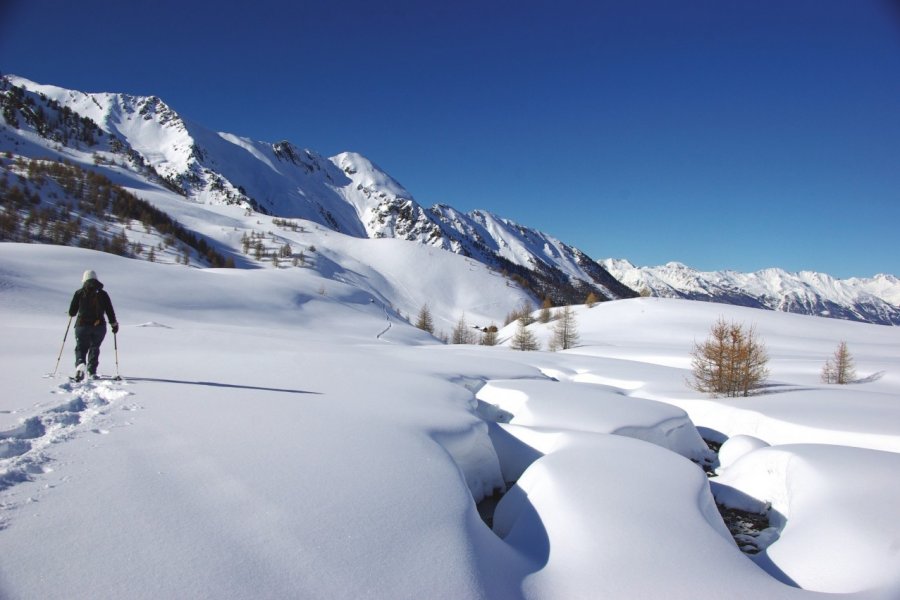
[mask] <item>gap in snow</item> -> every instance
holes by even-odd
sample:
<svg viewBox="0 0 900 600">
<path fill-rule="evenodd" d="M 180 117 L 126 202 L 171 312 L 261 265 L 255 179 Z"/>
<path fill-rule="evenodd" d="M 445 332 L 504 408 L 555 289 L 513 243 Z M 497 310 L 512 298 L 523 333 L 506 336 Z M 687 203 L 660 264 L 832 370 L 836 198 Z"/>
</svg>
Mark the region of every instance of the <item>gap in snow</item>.
<svg viewBox="0 0 900 600">
<path fill-rule="evenodd" d="M 773 508 L 769 502 L 764 502 L 741 493 L 727 486 L 711 481 L 710 488 L 716 501 L 716 506 L 725 524 L 739 549 L 745 554 L 754 556 L 764 552 L 773 543 L 778 540 L 786 522 L 786 518 Z M 701 465 L 711 480 L 718 476 L 716 470 L 720 467 L 719 452 L 729 439 L 726 435 L 712 428 L 698 426 L 697 430 L 710 449 L 716 456 L 715 460 Z M 776 578 L 795 586 L 795 584 L 780 577 Z M 735 497 L 741 497 L 741 502 L 734 501 Z M 732 500 L 724 500 L 725 496 Z"/>
</svg>

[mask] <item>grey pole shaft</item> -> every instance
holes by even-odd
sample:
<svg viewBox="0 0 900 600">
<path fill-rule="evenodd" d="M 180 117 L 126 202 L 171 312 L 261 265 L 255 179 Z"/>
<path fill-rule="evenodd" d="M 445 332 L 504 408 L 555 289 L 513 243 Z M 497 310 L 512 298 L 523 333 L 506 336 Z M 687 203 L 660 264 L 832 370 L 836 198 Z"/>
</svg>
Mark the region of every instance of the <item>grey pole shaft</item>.
<svg viewBox="0 0 900 600">
<path fill-rule="evenodd" d="M 56 376 L 61 358 L 64 348 L 68 333 L 69 329 L 70 329 L 73 316 L 70 316 L 65 332 L 60 350 L 57 361 L 56 366 L 52 375 L 52 376 Z"/>
</svg>

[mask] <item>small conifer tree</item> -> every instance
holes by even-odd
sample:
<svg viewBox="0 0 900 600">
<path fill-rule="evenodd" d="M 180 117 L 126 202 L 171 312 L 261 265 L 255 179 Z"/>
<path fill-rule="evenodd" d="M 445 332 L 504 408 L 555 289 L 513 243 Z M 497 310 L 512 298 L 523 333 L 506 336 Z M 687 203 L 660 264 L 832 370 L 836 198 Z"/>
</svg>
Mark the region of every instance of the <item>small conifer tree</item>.
<svg viewBox="0 0 900 600">
<path fill-rule="evenodd" d="M 721 318 L 712 326 L 708 340 L 701 344 L 696 344 L 692 353 L 693 380 L 692 387 L 702 392 L 732 397 L 747 396 L 762 385 L 768 375 L 767 363 L 768 355 L 763 344 L 758 340 L 752 327 L 746 330 L 739 324 L 726 322 Z"/>
<path fill-rule="evenodd" d="M 425 331 L 433 335 L 434 333 L 434 323 L 429 309 L 427 304 L 424 304 L 421 308 L 418 315 L 416 323 L 416 327 Z"/>
<path fill-rule="evenodd" d="M 822 382 L 830 384 L 846 384 L 850 383 L 856 379 L 856 374 L 853 359 L 845 341 L 841 341 L 833 356 L 826 361 L 822 371 Z"/>
<path fill-rule="evenodd" d="M 511 342 L 511 348 L 515 350 L 528 351 L 534 351 L 538 349 L 538 343 L 534 334 L 531 330 L 528 329 L 528 324 L 526 319 L 522 318 L 518 320 L 518 325 L 517 330 Z"/>
<path fill-rule="evenodd" d="M 465 314 L 463 314 L 452 331 L 451 336 L 451 343 L 456 344 L 467 344 L 472 343 L 472 336 L 465 318 Z"/>
<path fill-rule="evenodd" d="M 544 324 L 548 323 L 551 319 L 551 310 L 553 304 L 550 298 L 545 298 L 540 311 L 538 319 L 539 322 Z"/>
<path fill-rule="evenodd" d="M 579 341 L 576 318 L 574 311 L 571 306 L 566 306 L 557 312 L 557 319 L 554 326 L 554 335 L 551 344 L 551 348 L 564 350 L 574 347 Z"/>
</svg>

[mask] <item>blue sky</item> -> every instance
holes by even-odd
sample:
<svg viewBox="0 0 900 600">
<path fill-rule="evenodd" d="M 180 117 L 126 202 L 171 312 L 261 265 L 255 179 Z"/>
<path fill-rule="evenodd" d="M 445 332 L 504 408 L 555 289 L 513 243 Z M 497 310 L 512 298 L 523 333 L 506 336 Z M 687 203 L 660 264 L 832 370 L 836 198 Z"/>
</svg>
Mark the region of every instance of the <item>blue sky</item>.
<svg viewBox="0 0 900 600">
<path fill-rule="evenodd" d="M 234 3 L 0 0 L 0 71 L 83 91 L 156 94 L 185 117 L 208 127 L 266 141 L 288 140 L 328 156 L 347 150 L 361 152 L 401 182 L 424 205 L 442 202 L 463 210 L 482 208 L 551 234 L 597 258 L 624 257 L 641 266 L 678 261 L 703 270 L 728 269 L 750 271 L 768 267 L 823 271 L 839 277 L 900 273 L 897 233 L 900 228 L 900 7 L 887 0 L 647 0 L 579 2 L 363 2 L 355 0 Z"/>
</svg>

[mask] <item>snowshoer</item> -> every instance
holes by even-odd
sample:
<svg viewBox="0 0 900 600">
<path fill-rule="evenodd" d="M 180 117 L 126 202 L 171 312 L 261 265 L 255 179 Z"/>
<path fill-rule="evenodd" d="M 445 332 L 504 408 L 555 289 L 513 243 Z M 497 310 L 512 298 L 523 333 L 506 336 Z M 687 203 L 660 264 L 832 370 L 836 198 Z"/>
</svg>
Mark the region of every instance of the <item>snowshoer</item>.
<svg viewBox="0 0 900 600">
<path fill-rule="evenodd" d="M 100 346 L 107 332 L 106 322 L 103 315 L 107 316 L 114 336 L 119 328 L 110 298 L 93 270 L 88 270 L 83 273 L 82 287 L 75 292 L 69 308 L 69 315 L 73 317 L 77 316 L 75 327 L 76 347 L 75 345 L 76 381 L 81 381 L 86 373 L 92 377 L 96 376 L 99 360 Z"/>
</svg>

